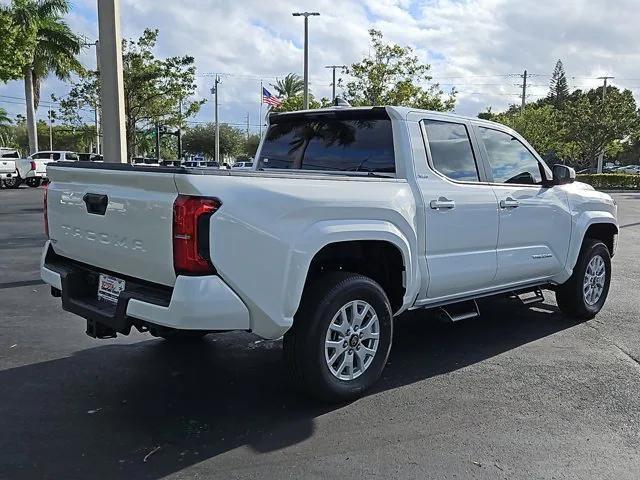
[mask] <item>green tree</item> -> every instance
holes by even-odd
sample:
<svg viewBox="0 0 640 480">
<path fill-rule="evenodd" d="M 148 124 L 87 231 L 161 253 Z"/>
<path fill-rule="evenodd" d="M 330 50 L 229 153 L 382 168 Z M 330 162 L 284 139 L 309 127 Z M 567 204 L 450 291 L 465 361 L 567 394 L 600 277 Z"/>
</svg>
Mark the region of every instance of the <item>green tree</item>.
<svg viewBox="0 0 640 480">
<path fill-rule="evenodd" d="M 29 45 L 30 37 L 22 34 L 14 23 L 11 9 L 6 6 L 0 5 L 0 82 L 5 82 L 22 78 L 22 69 L 28 60 Z"/>
<path fill-rule="evenodd" d="M 246 141 L 245 146 L 245 150 L 244 152 L 247 157 L 255 158 L 255 155 L 261 139 L 258 134 L 251 134 Z"/>
<path fill-rule="evenodd" d="M 0 107 L 0 145 L 5 146 L 9 144 L 10 138 L 12 132 L 11 121 L 7 113 L 4 109 Z"/>
<path fill-rule="evenodd" d="M 298 75 L 293 73 L 289 73 L 282 79 L 276 79 L 276 83 L 270 85 L 274 88 L 281 99 L 285 99 L 301 95 L 304 89 L 304 83 L 302 78 Z"/>
<path fill-rule="evenodd" d="M 65 0 L 13 0 L 10 7 L 4 7 L 4 11 L 9 14 L 12 26 L 22 38 L 26 49 L 21 68 L 24 81 L 26 104 L 27 130 L 29 137 L 29 149 L 32 153 L 38 149 L 38 143 L 35 114 L 39 101 L 40 81 L 52 73 L 60 79 L 64 80 L 68 79 L 71 73 L 82 71 L 82 67 L 76 58 L 81 48 L 81 39 L 72 32 L 62 18 L 69 10 L 69 2 Z"/>
<path fill-rule="evenodd" d="M 547 97 L 556 108 L 560 108 L 569 97 L 569 89 L 562 61 L 558 60 L 555 66 L 550 82 L 550 89 Z"/>
<path fill-rule="evenodd" d="M 286 97 L 283 102 L 279 107 L 273 109 L 273 111 L 280 112 L 295 111 L 303 109 L 303 95 L 296 95 L 294 96 Z M 330 106 L 330 102 L 327 98 L 323 98 L 319 101 L 314 98 L 312 94 L 309 94 L 309 109 L 315 109 Z"/>
<path fill-rule="evenodd" d="M 523 136 L 535 149 L 538 153 L 546 159 L 566 159 L 571 153 L 571 146 L 566 142 L 562 119 L 559 111 L 552 105 L 527 105 L 523 111 L 516 109 L 499 114 L 493 114 L 488 119 L 511 127 Z"/>
<path fill-rule="evenodd" d="M 369 32 L 371 41 L 371 55 L 352 65 L 345 71 L 354 79 L 347 83 L 343 88 L 346 99 L 354 106 L 371 105 L 387 105 L 406 106 L 441 111 L 447 111 L 452 110 L 455 104 L 455 90 L 451 90 L 447 97 L 437 84 L 422 86 L 433 80 L 429 73 L 430 65 L 421 63 L 410 47 L 403 47 L 396 44 L 391 45 L 383 43 L 383 34 L 372 28 Z"/>
<path fill-rule="evenodd" d="M 209 158 L 214 158 L 215 154 L 215 123 L 197 124 L 185 130 L 182 138 L 184 152 L 197 155 L 202 154 Z M 221 157 L 234 156 L 243 153 L 246 143 L 246 137 L 243 131 L 239 129 L 226 124 L 219 124 L 220 140 L 219 145 Z"/>
<path fill-rule="evenodd" d="M 605 101 L 602 97 L 602 86 L 584 93 L 577 91 L 572 94 L 570 100 L 566 102 L 562 111 L 563 128 L 565 132 L 565 141 L 571 144 L 572 154 L 579 169 L 595 165 L 599 153 L 604 150 L 607 156 L 615 156 L 623 150 L 622 140 L 638 131 L 639 120 L 637 107 L 631 91 L 627 90 L 620 91 L 617 87 L 608 87 Z"/>
<path fill-rule="evenodd" d="M 194 58 L 190 56 L 177 56 L 164 59 L 157 59 L 153 51 L 158 40 L 159 30 L 146 29 L 138 40 L 123 40 L 123 66 L 127 145 L 129 157 L 137 155 L 139 150 L 148 151 L 147 138 L 135 132 L 154 129 L 156 124 L 175 127 L 184 127 L 185 120 L 198 112 L 205 100 L 188 100 L 196 91 Z M 70 123 L 82 123 L 81 109 L 99 107 L 99 79 L 96 71 L 89 71 L 75 83 L 67 97 L 61 101 L 61 118 Z"/>
</svg>

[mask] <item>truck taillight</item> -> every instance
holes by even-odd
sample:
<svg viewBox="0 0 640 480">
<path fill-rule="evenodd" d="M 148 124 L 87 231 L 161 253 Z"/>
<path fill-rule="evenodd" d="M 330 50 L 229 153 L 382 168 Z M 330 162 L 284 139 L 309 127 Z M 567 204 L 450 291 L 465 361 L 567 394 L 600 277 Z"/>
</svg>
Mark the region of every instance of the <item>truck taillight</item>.
<svg viewBox="0 0 640 480">
<path fill-rule="evenodd" d="M 30 161 L 30 170 L 31 170 L 35 171 L 36 169 L 36 162 L 34 161 Z"/>
<path fill-rule="evenodd" d="M 49 238 L 48 213 L 48 184 L 45 184 L 44 187 L 43 213 L 44 217 L 44 224 L 45 234 L 48 240 Z"/>
<path fill-rule="evenodd" d="M 174 269 L 177 275 L 181 274 L 192 275 L 212 274 L 216 272 L 210 261 L 210 249 L 209 226 L 211 217 L 222 204 L 218 199 L 205 197 L 179 195 L 174 202 L 173 211 L 173 251 Z"/>
</svg>

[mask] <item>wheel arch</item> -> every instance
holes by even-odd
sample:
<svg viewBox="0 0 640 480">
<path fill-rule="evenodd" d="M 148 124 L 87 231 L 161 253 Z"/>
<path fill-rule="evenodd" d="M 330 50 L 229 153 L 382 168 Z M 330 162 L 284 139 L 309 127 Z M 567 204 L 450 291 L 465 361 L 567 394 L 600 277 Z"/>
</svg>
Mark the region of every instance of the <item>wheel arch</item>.
<svg viewBox="0 0 640 480">
<path fill-rule="evenodd" d="M 325 271 L 351 271 L 371 277 L 381 285 L 389 297 L 394 312 L 398 313 L 410 306 L 419 290 L 419 275 L 415 254 L 417 242 L 415 236 L 406 235 L 397 227 L 388 221 L 323 221 L 312 225 L 296 243 L 288 270 L 287 280 L 285 284 L 285 309 L 293 315 L 298 309 L 304 288 L 319 274 Z M 383 263 L 375 262 L 376 257 L 384 259 Z M 395 283 L 400 280 L 400 287 Z"/>
<path fill-rule="evenodd" d="M 572 271 L 575 266 L 583 244 L 586 238 L 594 238 L 603 241 L 609 250 L 610 254 L 613 255 L 615 244 L 615 236 L 619 231 L 616 219 L 613 214 L 606 212 L 595 212 L 586 212 L 582 215 L 578 217 L 574 224 L 574 234 L 572 234 L 571 243 L 568 253 L 566 265 L 567 274 L 566 279 L 570 276 Z"/>
</svg>

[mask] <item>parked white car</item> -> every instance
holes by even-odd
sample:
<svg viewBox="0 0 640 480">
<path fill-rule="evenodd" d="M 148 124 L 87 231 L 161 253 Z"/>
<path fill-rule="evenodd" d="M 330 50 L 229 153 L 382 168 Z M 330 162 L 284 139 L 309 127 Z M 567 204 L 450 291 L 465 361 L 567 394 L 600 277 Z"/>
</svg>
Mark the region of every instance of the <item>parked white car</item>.
<svg viewBox="0 0 640 480">
<path fill-rule="evenodd" d="M 616 173 L 639 174 L 640 174 L 640 165 L 626 165 L 628 166 L 619 167 L 621 168 L 617 169 Z"/>
<path fill-rule="evenodd" d="M 544 300 L 543 288 L 555 290 L 558 306 L 569 318 L 590 319 L 601 310 L 608 294 L 617 228 L 617 206 L 610 196 L 575 180 L 574 170 L 561 164 L 550 168 L 521 136 L 505 126 L 475 118 L 396 107 L 368 108 L 340 108 L 272 114 L 253 171 L 169 168 L 157 173 L 128 165 L 76 163 L 52 166 L 44 216 L 49 238 L 42 254 L 41 277 L 62 300 L 62 308 L 87 319 L 87 334 L 105 339 L 137 329 L 163 338 L 195 338 L 214 331 L 244 330 L 272 340 L 284 336 L 284 352 L 295 382 L 310 394 L 329 401 L 352 399 L 368 389 L 382 373 L 392 344 L 394 317 L 410 309 L 440 309 L 453 322 L 480 316 L 475 298 L 516 293 L 525 304 Z"/>
<path fill-rule="evenodd" d="M 253 168 L 253 162 L 247 161 L 240 161 L 242 162 L 237 162 L 232 165 L 231 167 L 232 169 L 243 170 L 252 170 Z"/>
<path fill-rule="evenodd" d="M 16 167 L 16 160 L 20 158 L 20 153 L 15 149 L 3 147 L 0 147 L 0 182 L 9 188 L 18 188 L 20 184 Z"/>
</svg>

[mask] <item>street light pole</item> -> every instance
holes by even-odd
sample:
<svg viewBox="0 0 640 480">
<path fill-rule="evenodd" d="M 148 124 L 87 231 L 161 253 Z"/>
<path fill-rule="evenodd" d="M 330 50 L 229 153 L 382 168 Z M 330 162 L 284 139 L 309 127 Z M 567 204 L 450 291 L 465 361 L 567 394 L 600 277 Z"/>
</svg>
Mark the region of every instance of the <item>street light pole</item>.
<svg viewBox="0 0 640 480">
<path fill-rule="evenodd" d="M 99 106 L 97 103 L 94 107 L 94 120 L 96 132 L 95 137 L 95 152 L 98 156 L 100 153 L 100 117 Z M 83 46 L 95 46 L 96 62 L 96 71 L 99 78 L 100 73 L 100 45 L 98 39 L 94 42 L 83 42 Z"/>
<path fill-rule="evenodd" d="M 345 65 L 327 65 L 329 66 L 325 66 L 325 68 L 331 68 L 332 70 L 332 102 L 335 102 L 336 96 L 336 69 L 339 68 L 343 69 L 348 67 Z"/>
<path fill-rule="evenodd" d="M 309 109 L 308 75 L 308 16 L 318 16 L 321 14 L 317 12 L 295 12 L 291 14 L 294 16 L 304 16 L 304 74 L 303 78 L 304 82 L 303 105 L 303 109 Z"/>
<path fill-rule="evenodd" d="M 219 165 L 219 131 L 218 108 L 218 86 L 220 83 L 220 78 L 217 74 L 214 81 L 214 87 L 211 89 L 211 93 L 214 94 L 214 104 L 215 126 L 215 136 L 214 159 Z"/>
<path fill-rule="evenodd" d="M 616 78 L 612 76 L 603 76 L 597 78 L 603 80 L 602 100 L 603 108 L 604 109 L 606 97 L 607 80 Z M 602 173 L 604 160 L 604 149 L 598 154 L 597 167 L 597 173 Z"/>
</svg>

